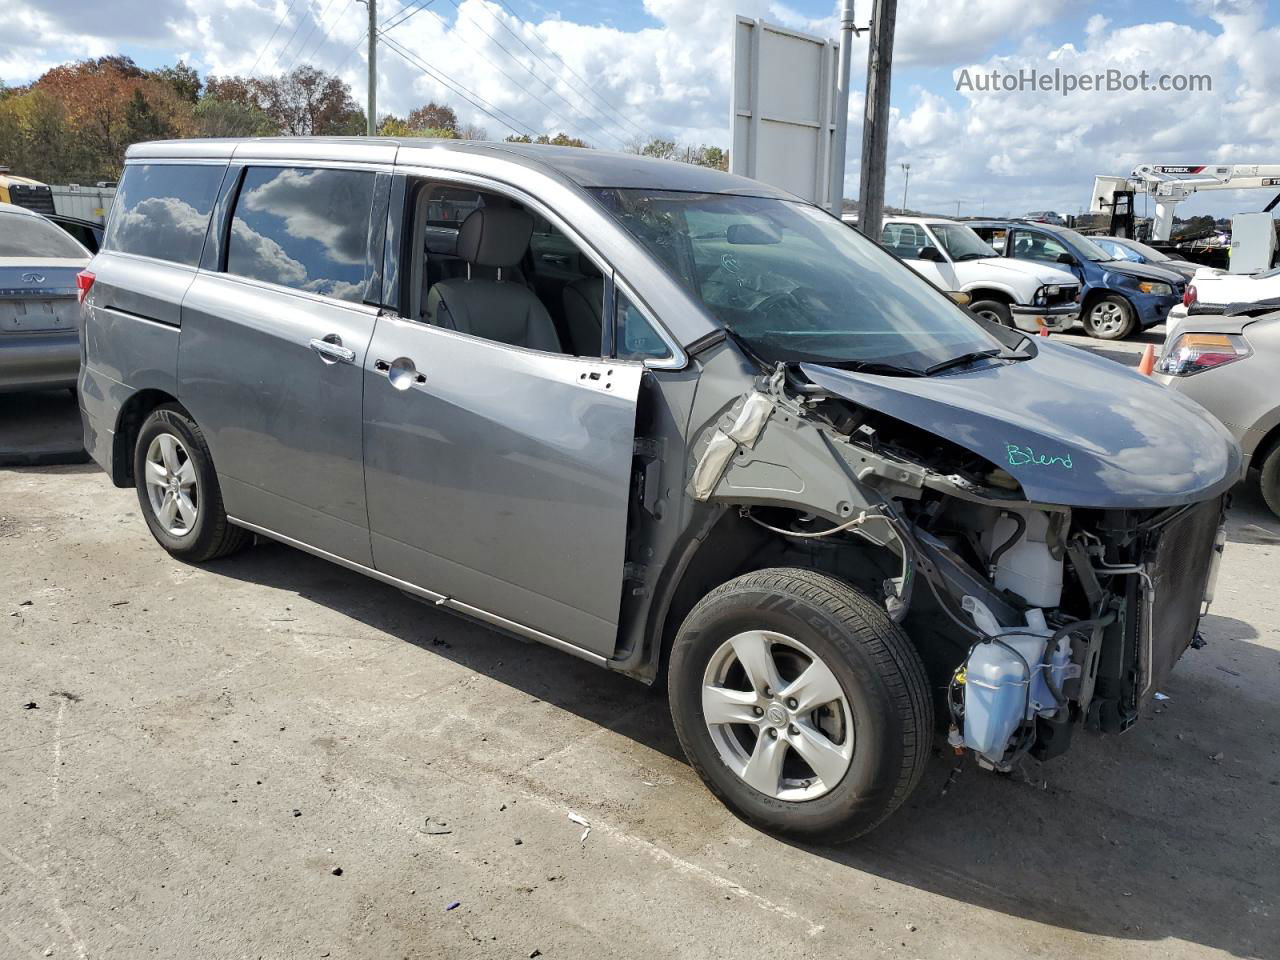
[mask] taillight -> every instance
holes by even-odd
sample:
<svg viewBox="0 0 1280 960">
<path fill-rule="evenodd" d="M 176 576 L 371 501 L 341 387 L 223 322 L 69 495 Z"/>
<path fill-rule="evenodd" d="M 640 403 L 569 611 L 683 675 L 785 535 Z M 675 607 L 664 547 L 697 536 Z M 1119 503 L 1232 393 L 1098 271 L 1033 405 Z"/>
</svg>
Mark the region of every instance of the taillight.
<svg viewBox="0 0 1280 960">
<path fill-rule="evenodd" d="M 1248 357 L 1251 353 L 1251 349 L 1242 337 L 1235 335 L 1208 333 L 1189 333 L 1180 335 L 1160 360 L 1156 368 L 1157 372 L 1178 377 L 1188 376 Z"/>
<path fill-rule="evenodd" d="M 1188 308 L 1198 300 L 1198 292 L 1196 288 L 1193 284 L 1188 284 L 1183 295 L 1183 306 Z"/>
<path fill-rule="evenodd" d="M 76 275 L 77 298 L 79 303 L 83 304 L 86 297 L 90 291 L 96 278 L 94 274 L 87 270 L 83 270 Z"/>
</svg>

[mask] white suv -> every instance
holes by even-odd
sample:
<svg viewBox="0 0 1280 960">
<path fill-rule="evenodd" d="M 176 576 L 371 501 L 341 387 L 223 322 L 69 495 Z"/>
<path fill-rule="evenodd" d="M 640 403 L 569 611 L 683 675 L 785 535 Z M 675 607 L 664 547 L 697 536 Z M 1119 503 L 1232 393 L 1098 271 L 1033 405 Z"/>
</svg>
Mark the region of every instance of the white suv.
<svg viewBox="0 0 1280 960">
<path fill-rule="evenodd" d="M 1079 316 L 1080 281 L 1070 272 L 1044 264 L 1004 258 L 964 223 L 938 218 L 915 218 L 897 217 L 884 220 L 880 243 L 905 261 L 911 268 L 945 291 L 963 291 L 970 296 L 969 310 L 992 321 L 1034 332 L 1042 327 L 1052 330 L 1068 330 Z"/>
</svg>

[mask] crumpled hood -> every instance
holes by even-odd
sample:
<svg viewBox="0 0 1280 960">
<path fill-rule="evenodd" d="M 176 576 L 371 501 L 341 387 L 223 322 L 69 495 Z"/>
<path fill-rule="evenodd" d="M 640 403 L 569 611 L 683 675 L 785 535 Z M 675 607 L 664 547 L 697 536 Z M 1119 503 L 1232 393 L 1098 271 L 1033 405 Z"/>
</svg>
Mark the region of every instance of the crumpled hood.
<svg viewBox="0 0 1280 960">
<path fill-rule="evenodd" d="M 1041 342 L 1036 357 L 1023 361 L 983 364 L 931 377 L 897 377 L 847 371 L 805 363 L 800 368 L 812 382 L 843 398 L 937 434 L 991 461 L 1017 478 L 1028 500 L 1087 508 L 1146 509 L 1201 501 L 1225 492 L 1241 477 L 1241 451 L 1221 424 L 1201 406 L 1115 362 L 1067 345 Z"/>
<path fill-rule="evenodd" d="M 1071 285 L 1079 286 L 1081 280 L 1069 271 L 1028 261 L 1011 260 L 1000 258 L 985 258 L 979 261 L 968 261 L 972 263 L 979 263 L 994 277 L 1004 274 L 1013 274 L 1032 277 L 1042 284 Z"/>
<path fill-rule="evenodd" d="M 1171 283 L 1185 282 L 1185 278 L 1177 271 L 1155 265 L 1139 263 L 1134 261 L 1115 260 L 1096 264 L 1098 267 L 1111 274 L 1136 278 L 1140 280 L 1150 280 Z"/>
</svg>

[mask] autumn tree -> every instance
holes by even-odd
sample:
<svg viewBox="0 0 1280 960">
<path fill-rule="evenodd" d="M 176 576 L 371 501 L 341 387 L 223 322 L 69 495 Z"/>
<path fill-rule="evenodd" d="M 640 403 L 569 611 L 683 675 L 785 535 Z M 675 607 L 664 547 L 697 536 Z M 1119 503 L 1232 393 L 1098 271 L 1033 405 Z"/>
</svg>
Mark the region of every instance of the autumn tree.
<svg viewBox="0 0 1280 960">
<path fill-rule="evenodd" d="M 103 176 L 117 176 L 121 167 L 125 148 L 143 133 L 146 137 L 187 135 L 191 129 L 191 107 L 167 81 L 158 79 L 137 67 L 129 57 L 107 56 L 59 66 L 46 72 L 32 86 L 32 91 L 40 91 L 54 98 L 62 107 L 68 127 L 74 131 L 79 144 Z"/>
<path fill-rule="evenodd" d="M 169 86 L 181 100 L 194 104 L 198 102 L 203 84 L 197 71 L 180 59 L 176 65 L 162 67 L 148 72 L 150 77 Z"/>
<path fill-rule="evenodd" d="M 423 130 L 427 129 L 456 131 L 458 127 L 458 121 L 455 111 L 448 106 L 431 102 L 413 110 L 408 114 L 407 123 L 410 128 L 416 130 Z"/>
<path fill-rule="evenodd" d="M 563 131 L 553 136 L 544 134 L 533 137 L 523 134 L 512 134 L 505 137 L 505 142 L 518 143 L 529 143 L 586 148 L 590 146 L 582 139 L 568 136 Z"/>
<path fill-rule="evenodd" d="M 193 111 L 195 135 L 202 137 L 231 137 L 270 136 L 279 132 L 267 115 L 253 103 L 239 102 L 206 95 L 199 100 Z"/>
<path fill-rule="evenodd" d="M 345 82 L 340 77 L 303 64 L 288 73 L 264 78 L 231 76 L 225 77 L 210 76 L 206 84 L 206 96 L 254 107 L 262 111 L 279 133 L 292 136 L 329 135 L 355 135 L 365 132 L 365 118 Z"/>
</svg>

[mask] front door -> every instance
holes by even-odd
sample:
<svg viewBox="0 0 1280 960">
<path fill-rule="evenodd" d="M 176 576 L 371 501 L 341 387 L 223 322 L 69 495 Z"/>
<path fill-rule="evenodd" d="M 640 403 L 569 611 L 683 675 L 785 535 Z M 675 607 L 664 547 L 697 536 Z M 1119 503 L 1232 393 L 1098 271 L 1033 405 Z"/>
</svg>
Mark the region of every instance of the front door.
<svg viewBox="0 0 1280 960">
<path fill-rule="evenodd" d="M 883 227 L 881 242 L 901 258 L 917 273 L 945 292 L 959 289 L 956 274 L 950 262 L 944 259 L 939 260 L 925 259 L 920 256 L 921 251 L 930 248 L 941 252 L 931 236 L 918 224 L 890 222 Z"/>
<path fill-rule="evenodd" d="M 444 597 L 451 606 L 507 624 L 519 632 L 551 638 L 606 657 L 614 652 L 621 597 L 637 396 L 643 368 L 640 363 L 579 358 L 518 348 L 386 315 L 379 319 L 366 360 L 364 401 L 365 479 L 374 562 L 379 571 Z"/>
</svg>

